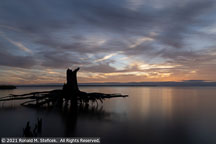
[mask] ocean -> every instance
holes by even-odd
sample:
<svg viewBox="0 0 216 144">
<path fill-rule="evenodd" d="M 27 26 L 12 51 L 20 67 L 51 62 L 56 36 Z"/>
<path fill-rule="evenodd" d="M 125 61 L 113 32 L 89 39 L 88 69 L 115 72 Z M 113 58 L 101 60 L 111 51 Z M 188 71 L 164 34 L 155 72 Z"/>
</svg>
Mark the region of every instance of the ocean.
<svg viewBox="0 0 216 144">
<path fill-rule="evenodd" d="M 38 118 L 43 118 L 42 131 L 40 136 L 45 137 L 101 137 L 101 144 L 126 143 L 142 144 L 146 143 L 163 144 L 201 144 L 205 143 L 212 144 L 216 144 L 216 87 L 165 87 L 123 86 L 81 86 L 80 90 L 88 92 L 117 93 L 126 94 L 130 97 L 122 98 L 114 98 L 105 100 L 104 103 L 94 103 L 80 108 L 80 112 L 75 114 L 71 113 L 69 109 L 45 108 L 38 109 L 23 107 L 18 104 L 22 101 L 0 102 L 0 137 L 19 137 L 23 135 L 23 130 L 28 120 L 32 129 Z M 11 90 L 0 90 L 0 97 L 6 96 L 10 94 L 20 94 L 38 91 L 44 91 L 56 89 L 61 89 L 61 87 L 18 87 L 17 89 Z"/>
</svg>

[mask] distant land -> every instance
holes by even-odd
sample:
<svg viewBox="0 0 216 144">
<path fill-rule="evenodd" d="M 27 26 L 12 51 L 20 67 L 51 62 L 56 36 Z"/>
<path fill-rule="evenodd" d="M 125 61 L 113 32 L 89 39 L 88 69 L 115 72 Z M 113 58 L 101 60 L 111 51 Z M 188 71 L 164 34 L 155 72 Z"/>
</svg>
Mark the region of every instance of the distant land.
<svg viewBox="0 0 216 144">
<path fill-rule="evenodd" d="M 124 83 L 116 82 L 98 83 L 80 83 L 79 86 L 167 86 L 171 87 L 182 86 L 216 86 L 216 82 L 207 81 L 201 80 L 187 80 L 185 81 L 177 82 L 173 81 L 163 82 L 132 82 Z M 16 85 L 19 87 L 54 87 L 52 86 L 57 87 L 62 86 L 64 85 L 59 83 L 55 83 L 53 84 L 46 84 L 28 85 Z"/>
<path fill-rule="evenodd" d="M 16 86 L 10 85 L 0 85 L 0 90 L 12 89 L 16 89 Z"/>
</svg>

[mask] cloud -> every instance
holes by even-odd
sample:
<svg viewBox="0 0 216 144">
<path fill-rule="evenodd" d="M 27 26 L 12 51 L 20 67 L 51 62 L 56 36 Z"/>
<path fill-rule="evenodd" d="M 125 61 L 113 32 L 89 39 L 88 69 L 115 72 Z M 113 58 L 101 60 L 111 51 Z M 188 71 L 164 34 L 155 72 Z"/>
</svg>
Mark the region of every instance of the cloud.
<svg viewBox="0 0 216 144">
<path fill-rule="evenodd" d="M 56 69 L 63 70 L 69 67 L 81 66 L 85 74 L 90 73 L 100 76 L 101 80 L 108 80 L 108 78 L 113 78 L 124 81 L 125 75 L 136 80 L 147 80 L 148 78 L 156 79 L 162 77 L 167 79 L 175 76 L 181 79 L 192 77 L 198 77 L 199 73 L 204 78 L 210 79 L 214 76 L 205 74 L 216 70 L 211 68 L 215 61 L 215 55 L 213 55 L 215 46 L 214 40 L 216 35 L 213 31 L 216 22 L 215 11 L 216 6 L 214 0 L 192 0 L 188 1 L 170 0 L 161 1 L 157 0 L 152 1 L 146 0 L 118 0 L 114 1 L 98 0 L 66 1 L 50 0 L 43 1 L 41 0 L 21 0 L 18 2 L 9 0 L 0 2 L 0 24 L 1 36 L 5 39 L 0 39 L 1 59 L 0 65 L 4 66 L 25 68 Z M 138 60 L 141 65 L 135 65 Z M 143 79 L 137 73 L 143 74 Z M 118 72 L 118 76 L 111 75 Z M 135 75 L 140 78 L 134 78 Z"/>
<path fill-rule="evenodd" d="M 130 48 L 134 48 L 140 45 L 144 42 L 153 41 L 153 39 L 149 37 L 141 37 L 143 38 L 138 38 L 135 42 L 135 43 L 129 46 Z"/>
<path fill-rule="evenodd" d="M 114 56 L 118 54 L 119 53 L 112 53 L 108 55 L 107 55 L 100 59 L 95 60 L 95 62 L 99 62 L 109 59 Z"/>
<path fill-rule="evenodd" d="M 23 45 L 22 43 L 18 42 L 15 41 L 9 38 L 2 33 L 1 32 L 0 30 L 0 36 L 5 39 L 12 44 L 21 50 L 26 52 L 32 54 L 32 53 L 31 49 L 28 48 Z"/>
<path fill-rule="evenodd" d="M 100 64 L 89 66 L 83 67 L 82 70 L 86 72 L 101 73 L 110 73 L 117 72 L 117 70 L 113 67 L 109 65 L 111 64 L 107 63 L 102 63 L 104 64 Z"/>
<path fill-rule="evenodd" d="M 79 66 L 77 65 L 82 66 L 80 65 L 84 64 L 78 57 L 78 56 L 66 53 L 61 53 L 53 51 L 48 51 L 44 52 L 41 52 L 37 54 L 41 57 L 40 63 L 41 61 L 41 66 L 47 67 L 50 68 L 59 68 L 66 69 L 73 66 Z"/>
<path fill-rule="evenodd" d="M 8 30 L 19 31 L 17 32 L 21 31 L 15 27 L 8 25 L 0 25 L 0 29 L 10 29 Z"/>
<path fill-rule="evenodd" d="M 30 56 L 18 56 L 12 55 L 6 52 L 2 52 L 1 50 L 0 55 L 0 65 L 3 66 L 17 67 L 24 68 L 29 68 L 33 67 L 36 63 L 36 61 Z"/>
<path fill-rule="evenodd" d="M 29 53 L 32 54 L 32 52 L 29 48 L 25 47 L 22 43 L 18 42 L 8 39 L 7 38 L 8 41 L 19 48 L 19 49 Z"/>
</svg>

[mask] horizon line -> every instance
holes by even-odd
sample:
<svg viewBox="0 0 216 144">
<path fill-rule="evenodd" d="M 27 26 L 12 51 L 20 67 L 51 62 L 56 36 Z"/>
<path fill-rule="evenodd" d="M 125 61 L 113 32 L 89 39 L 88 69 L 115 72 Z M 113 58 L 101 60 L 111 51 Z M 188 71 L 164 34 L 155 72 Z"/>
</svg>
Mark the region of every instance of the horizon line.
<svg viewBox="0 0 216 144">
<path fill-rule="evenodd" d="M 157 81 L 139 82 L 98 82 L 82 83 L 77 84 L 80 86 L 216 86 L 216 81 L 212 81 L 198 80 L 185 80 L 181 81 Z M 44 84 L 15 84 L 15 86 L 61 86 L 65 83 L 46 83 Z"/>
</svg>

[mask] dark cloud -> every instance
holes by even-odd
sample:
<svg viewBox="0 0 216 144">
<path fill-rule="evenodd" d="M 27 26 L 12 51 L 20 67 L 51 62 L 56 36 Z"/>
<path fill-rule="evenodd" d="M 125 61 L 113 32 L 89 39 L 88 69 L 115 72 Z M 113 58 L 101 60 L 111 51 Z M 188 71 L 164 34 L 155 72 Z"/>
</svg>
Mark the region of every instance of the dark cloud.
<svg viewBox="0 0 216 144">
<path fill-rule="evenodd" d="M 105 64 L 100 64 L 87 67 L 84 67 L 83 70 L 89 72 L 89 71 L 92 72 L 106 73 L 119 72 L 113 67 L 109 65 L 111 64 L 107 63 L 103 63 Z"/>
<path fill-rule="evenodd" d="M 182 48 L 184 43 L 183 41 L 184 37 L 190 36 L 191 34 L 195 33 L 195 31 L 194 27 L 199 27 L 204 25 L 208 25 L 210 21 L 203 21 L 201 16 L 202 16 L 208 13 L 209 9 L 214 8 L 215 5 L 213 1 L 191 1 L 186 4 L 187 5 L 181 6 L 174 6 L 169 9 L 165 10 L 162 11 L 163 18 L 158 22 L 161 26 L 162 33 L 163 34 L 159 35 L 159 40 L 160 40 L 164 43 L 173 47 L 180 48 Z"/>
<path fill-rule="evenodd" d="M 82 61 L 77 55 L 73 54 L 66 53 L 62 52 L 54 51 L 43 51 L 45 52 L 41 52 L 37 54 L 38 56 L 36 57 L 41 57 L 40 61 L 42 66 L 50 68 L 60 68 L 64 69 L 68 68 L 72 66 L 76 66 L 81 65 L 86 63 Z"/>
<path fill-rule="evenodd" d="M 35 64 L 36 66 L 36 61 L 30 56 L 18 56 L 12 55 L 8 53 L 4 52 L 5 53 L 1 52 L 0 53 L 0 65 L 3 66 L 17 67 L 24 68 L 30 68 L 34 66 Z"/>
</svg>

